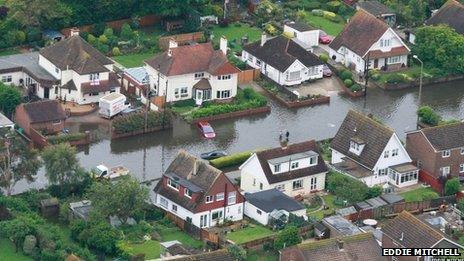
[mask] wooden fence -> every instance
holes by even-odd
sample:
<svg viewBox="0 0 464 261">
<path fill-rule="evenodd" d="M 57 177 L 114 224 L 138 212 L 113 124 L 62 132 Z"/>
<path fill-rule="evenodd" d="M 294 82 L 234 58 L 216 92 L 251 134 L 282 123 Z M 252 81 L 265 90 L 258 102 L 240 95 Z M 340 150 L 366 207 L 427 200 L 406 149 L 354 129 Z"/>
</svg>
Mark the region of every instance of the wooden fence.
<svg viewBox="0 0 464 261">
<path fill-rule="evenodd" d="M 169 47 L 169 42 L 172 38 L 179 46 L 184 45 L 192 41 L 195 42 L 199 42 L 203 40 L 204 36 L 203 32 L 192 32 L 194 33 L 189 33 L 173 35 L 162 37 L 159 38 L 159 46 L 161 50 L 167 50 Z"/>
<path fill-rule="evenodd" d="M 267 243 L 273 243 L 275 239 L 277 236 L 277 234 L 275 234 L 266 237 L 250 241 L 240 244 L 243 247 L 248 249 L 250 248 L 254 248 L 259 247 Z M 311 224 L 300 228 L 299 227 L 299 232 L 300 236 L 302 236 L 315 228 L 313 224 Z"/>
<path fill-rule="evenodd" d="M 259 78 L 261 74 L 260 69 L 247 69 L 249 70 L 244 70 L 239 73 L 238 76 L 238 84 L 247 84 Z"/>
<path fill-rule="evenodd" d="M 169 212 L 165 211 L 166 215 L 167 218 L 172 221 L 175 225 L 188 234 L 197 239 L 207 241 L 217 246 L 219 246 L 220 242 L 219 236 L 208 231 L 204 229 L 198 227 L 192 224 Z"/>
</svg>

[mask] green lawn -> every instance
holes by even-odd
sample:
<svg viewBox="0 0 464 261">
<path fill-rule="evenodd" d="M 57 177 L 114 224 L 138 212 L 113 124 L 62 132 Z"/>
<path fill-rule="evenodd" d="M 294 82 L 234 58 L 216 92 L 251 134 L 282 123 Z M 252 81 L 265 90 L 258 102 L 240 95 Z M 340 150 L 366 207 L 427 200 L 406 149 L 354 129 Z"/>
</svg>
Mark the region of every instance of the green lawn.
<svg viewBox="0 0 464 261">
<path fill-rule="evenodd" d="M 313 26 L 321 29 L 331 36 L 335 36 L 339 34 L 343 29 L 345 25 L 345 23 L 339 23 L 333 22 L 323 17 L 317 16 L 314 15 L 309 12 L 308 12 L 306 17 L 306 21 L 311 25 Z"/>
<path fill-rule="evenodd" d="M 0 50 L 0 56 L 4 56 L 8 55 L 19 54 L 20 52 L 16 49 L 8 49 L 4 50 Z"/>
<path fill-rule="evenodd" d="M 33 259 L 23 254 L 21 251 L 15 252 L 15 248 L 13 243 L 9 240 L 4 238 L 0 238 L 0 260 L 7 260 L 22 261 L 26 261 L 33 260 Z"/>
<path fill-rule="evenodd" d="M 133 255 L 140 254 L 142 253 L 145 254 L 145 258 L 146 260 L 159 258 L 160 256 L 161 250 L 161 246 L 159 242 L 154 240 L 149 240 L 142 243 L 132 244 L 134 243 L 126 243 L 124 248 L 128 251 L 127 252 Z"/>
<path fill-rule="evenodd" d="M 163 241 L 168 241 L 177 240 L 183 244 L 197 249 L 203 247 L 203 245 L 202 241 L 194 239 L 194 238 L 183 232 L 178 228 L 176 227 L 167 227 L 159 225 L 159 233 Z"/>
<path fill-rule="evenodd" d="M 227 239 L 228 239 L 236 243 L 236 244 L 240 244 L 266 237 L 274 234 L 275 233 L 271 230 L 263 226 L 259 225 L 254 225 L 254 224 L 242 229 L 227 234 Z"/>
<path fill-rule="evenodd" d="M 318 220 L 322 220 L 324 216 L 324 214 L 328 215 L 329 214 L 333 214 L 335 210 L 341 208 L 341 206 L 335 205 L 334 201 L 336 197 L 334 195 L 330 194 L 329 194 L 322 197 L 323 198 L 326 205 L 327 207 L 328 205 L 328 209 L 322 210 L 308 214 L 310 216 Z"/>
<path fill-rule="evenodd" d="M 262 250 L 250 250 L 249 252 L 248 250 L 246 261 L 277 261 L 278 259 L 278 253 L 266 252 Z"/>
<path fill-rule="evenodd" d="M 433 189 L 429 187 L 429 188 L 422 187 L 420 188 L 402 193 L 399 194 L 404 197 L 406 202 L 422 201 L 428 199 L 432 199 L 437 198 L 439 197 L 438 193 L 433 190 Z"/>
<path fill-rule="evenodd" d="M 187 114 L 188 113 L 192 111 L 195 107 L 193 106 L 176 107 L 174 107 L 174 106 L 170 108 L 172 109 L 171 110 L 175 113 L 181 115 Z"/>
<path fill-rule="evenodd" d="M 247 35 L 249 43 L 256 41 L 260 39 L 262 31 L 258 28 L 249 26 L 250 25 L 239 23 L 234 23 L 236 24 L 231 24 L 227 27 L 222 27 L 218 25 L 213 27 L 213 36 L 214 34 L 213 42 L 218 43 L 221 36 L 225 36 L 228 39 L 229 43 L 236 41 L 237 45 L 233 48 L 236 52 L 241 50 L 240 41 L 243 36 Z"/>
<path fill-rule="evenodd" d="M 377 82 L 382 83 L 386 83 L 389 76 L 396 74 L 400 74 L 404 75 L 404 78 L 410 81 L 412 81 L 419 78 L 420 76 L 420 70 L 421 70 L 420 66 L 414 65 L 404 70 L 397 72 L 383 72 L 379 74 L 380 76 L 378 80 L 376 80 Z M 437 72 L 434 72 L 434 70 L 428 68 L 424 68 L 423 71 L 423 77 L 426 78 L 431 78 L 435 76 L 436 76 Z"/>
<path fill-rule="evenodd" d="M 112 57 L 114 60 L 122 65 L 127 68 L 137 67 L 142 66 L 144 61 L 154 56 L 154 53 L 148 52 L 146 53 L 141 53 L 131 54 L 116 56 Z"/>
</svg>

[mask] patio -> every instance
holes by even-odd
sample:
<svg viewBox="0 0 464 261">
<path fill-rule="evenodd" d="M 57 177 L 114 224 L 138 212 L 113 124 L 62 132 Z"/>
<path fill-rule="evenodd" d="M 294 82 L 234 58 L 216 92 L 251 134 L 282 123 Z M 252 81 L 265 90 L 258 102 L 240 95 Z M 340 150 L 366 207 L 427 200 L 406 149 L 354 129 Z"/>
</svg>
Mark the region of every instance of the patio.
<svg viewBox="0 0 464 261">
<path fill-rule="evenodd" d="M 95 104 L 88 104 L 80 105 L 74 102 L 66 101 L 68 102 L 61 102 L 63 109 L 67 112 L 69 111 L 71 116 L 80 115 L 78 116 L 90 114 L 97 110 L 98 108 L 99 107 Z"/>
<path fill-rule="evenodd" d="M 291 87 L 286 87 L 291 91 L 297 91 L 300 96 L 308 96 L 317 95 L 328 96 L 335 95 L 342 91 L 342 87 L 340 83 L 336 78 L 336 75 L 331 77 L 325 78 L 314 81 L 316 82 L 305 83 L 297 86 Z"/>
</svg>

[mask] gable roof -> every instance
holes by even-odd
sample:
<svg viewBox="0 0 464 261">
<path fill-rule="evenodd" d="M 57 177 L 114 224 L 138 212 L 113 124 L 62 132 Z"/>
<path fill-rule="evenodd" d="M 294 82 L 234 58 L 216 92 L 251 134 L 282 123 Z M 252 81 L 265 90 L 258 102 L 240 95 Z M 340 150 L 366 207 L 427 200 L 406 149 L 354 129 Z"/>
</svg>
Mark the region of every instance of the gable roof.
<svg viewBox="0 0 464 261">
<path fill-rule="evenodd" d="M 80 75 L 101 72 L 106 72 L 110 71 L 103 65 L 113 64 L 113 61 L 108 58 L 103 54 L 84 40 L 79 35 L 75 35 L 42 49 L 39 53 L 57 67 L 62 70 L 72 69 Z"/>
<path fill-rule="evenodd" d="M 180 150 L 176 157 L 169 166 L 163 175 L 163 176 L 171 178 L 175 180 L 184 187 L 186 187 L 193 192 L 208 192 L 220 175 L 224 175 L 220 170 L 215 168 L 204 161 L 198 159 L 184 150 Z M 159 182 L 154 190 L 157 193 L 162 195 L 189 210 L 193 211 L 201 201 L 202 197 L 197 198 L 197 200 L 193 201 L 183 196 L 179 196 L 178 192 L 162 186 L 162 182 Z M 194 174 L 194 167 L 198 168 L 196 174 Z"/>
<path fill-rule="evenodd" d="M 23 107 L 25 112 L 29 117 L 31 123 L 51 122 L 57 120 L 62 120 L 66 119 L 66 114 L 63 108 L 60 103 L 56 100 L 46 100 L 24 104 L 18 105 Z"/>
<path fill-rule="evenodd" d="M 429 19 L 426 22 L 427 25 L 434 25 L 445 24 L 455 29 L 455 31 L 461 34 L 464 34 L 464 5 L 459 2 L 455 0 L 449 0 Z"/>
<path fill-rule="evenodd" d="M 362 57 L 364 57 L 373 44 L 377 42 L 380 38 L 389 28 L 386 23 L 365 11 L 359 10 L 351 19 L 349 23 L 345 26 L 343 30 L 329 45 L 330 48 L 337 51 L 343 46 L 347 48 Z"/>
<path fill-rule="evenodd" d="M 395 12 L 385 5 L 376 0 L 372 0 L 370 1 L 366 1 L 358 2 L 357 5 L 360 8 L 373 15 L 377 17 L 381 17 L 382 15 L 389 14 L 395 14 Z"/>
<path fill-rule="evenodd" d="M 389 237 L 397 243 L 407 248 L 428 248 L 433 246 L 442 239 L 445 237 L 442 234 L 426 224 L 407 211 L 402 211 L 398 216 L 391 220 L 382 227 L 382 231 L 384 235 Z"/>
<path fill-rule="evenodd" d="M 372 170 L 380 157 L 388 142 L 394 133 L 394 131 L 388 127 L 361 113 L 353 110 L 350 110 L 341 125 L 337 133 L 331 143 L 331 148 L 345 155 L 366 167 Z M 350 146 L 350 140 L 362 140 L 365 144 L 363 149 L 359 156 L 353 153 L 349 152 Z"/>
<path fill-rule="evenodd" d="M 305 209 L 304 205 L 280 191 L 276 189 L 271 189 L 252 193 L 246 193 L 245 197 L 248 202 L 258 208 L 268 213 L 272 212 L 274 210 L 285 210 L 289 212 L 297 211 L 298 210 Z"/>
<path fill-rule="evenodd" d="M 280 147 L 257 152 L 256 155 L 269 184 L 285 181 L 317 174 L 322 173 L 327 171 L 327 167 L 324 161 L 319 154 L 318 163 L 314 166 L 293 170 L 286 172 L 277 174 L 273 174 L 268 162 L 270 160 L 295 154 L 311 151 L 318 152 L 318 150 L 315 140 L 310 140 L 312 141 L 308 141 L 289 145 L 287 148 Z"/>
<path fill-rule="evenodd" d="M 243 49 L 247 52 L 266 63 L 282 72 L 286 71 L 290 65 L 291 65 L 297 60 L 307 67 L 322 65 L 323 63 L 317 56 L 303 48 L 292 40 L 282 35 L 269 39 L 268 38 L 262 47 L 260 40 L 244 46 Z"/>
<path fill-rule="evenodd" d="M 176 47 L 155 56 L 145 61 L 146 64 L 159 71 L 164 75 L 168 76 L 188 74 L 198 72 L 207 72 L 213 75 L 235 74 L 240 71 L 230 63 L 224 53 L 220 50 L 214 50 L 211 42 L 198 44 L 187 45 Z M 172 55 L 168 55 L 170 51 Z"/>
<path fill-rule="evenodd" d="M 322 260 L 331 260 L 335 261 L 343 260 L 347 261 L 352 260 L 375 261 L 380 260 L 388 260 L 387 257 L 383 257 L 381 254 L 382 252 L 380 247 L 372 233 L 364 233 L 356 235 L 347 236 L 340 238 L 333 238 L 307 243 L 303 243 L 294 247 L 284 249 L 281 253 L 281 260 L 286 261 L 299 261 Z M 343 250 L 339 249 L 338 242 L 340 239 L 343 243 Z"/>
<path fill-rule="evenodd" d="M 420 130 L 432 145 L 434 149 L 438 151 L 456 148 L 464 147 L 464 123 L 456 123 L 422 129 Z"/>
</svg>

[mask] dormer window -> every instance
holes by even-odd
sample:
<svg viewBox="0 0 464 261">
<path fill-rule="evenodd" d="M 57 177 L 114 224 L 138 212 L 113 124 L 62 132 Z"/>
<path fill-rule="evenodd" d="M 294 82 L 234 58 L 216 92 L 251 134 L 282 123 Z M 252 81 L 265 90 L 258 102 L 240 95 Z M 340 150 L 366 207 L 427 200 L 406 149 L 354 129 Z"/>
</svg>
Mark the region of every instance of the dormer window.
<svg viewBox="0 0 464 261">
<path fill-rule="evenodd" d="M 192 196 L 192 191 L 186 188 L 185 187 L 184 194 L 185 196 L 189 198 L 193 197 Z"/>
<path fill-rule="evenodd" d="M 204 77 L 204 72 L 200 72 L 202 73 L 195 73 L 195 79 L 200 79 Z"/>
<path fill-rule="evenodd" d="M 280 172 L 280 164 L 276 164 L 275 166 L 274 164 L 274 172 L 276 173 Z"/>
<path fill-rule="evenodd" d="M 178 191 L 179 189 L 179 184 L 175 181 L 173 179 L 169 178 L 167 182 L 167 185 L 173 189 Z"/>
<path fill-rule="evenodd" d="M 310 166 L 313 166 L 317 164 L 317 156 L 312 156 L 314 157 L 310 157 Z"/>
<path fill-rule="evenodd" d="M 291 164 L 291 168 L 292 170 L 298 168 L 299 164 L 299 162 L 292 162 Z"/>
<path fill-rule="evenodd" d="M 94 74 L 90 74 L 90 81 L 98 81 L 99 79 L 99 73 L 92 73 Z"/>
<path fill-rule="evenodd" d="M 450 155 L 451 151 L 449 150 L 446 150 L 442 151 L 442 156 L 443 158 L 450 157 Z"/>
<path fill-rule="evenodd" d="M 361 153 L 365 145 L 363 141 L 359 139 L 355 138 L 352 138 L 350 141 L 350 147 L 349 151 L 359 156 Z"/>
</svg>

